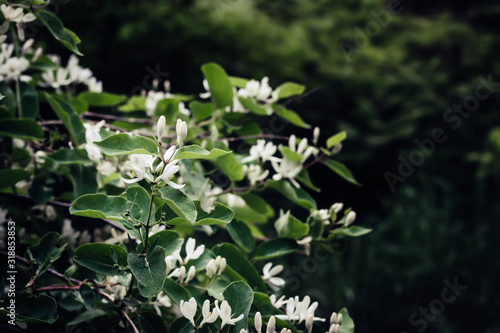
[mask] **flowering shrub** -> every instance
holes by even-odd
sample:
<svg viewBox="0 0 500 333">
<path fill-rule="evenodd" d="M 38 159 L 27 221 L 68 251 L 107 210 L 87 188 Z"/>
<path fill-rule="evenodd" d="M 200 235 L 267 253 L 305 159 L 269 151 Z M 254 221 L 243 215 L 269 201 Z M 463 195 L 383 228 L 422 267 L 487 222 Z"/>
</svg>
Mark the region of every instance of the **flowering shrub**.
<svg viewBox="0 0 500 333">
<path fill-rule="evenodd" d="M 2 279 L 0 312 L 6 323 L 30 330 L 54 331 L 62 327 L 92 331 L 167 332 L 215 332 L 353 332 L 354 325 L 346 309 L 336 309 L 328 319 L 315 316 L 319 304 L 310 298 L 282 294 L 286 282 L 280 275 L 286 267 L 276 262 L 286 255 L 309 256 L 316 246 L 331 253 L 340 239 L 364 235 L 371 230 L 353 224 L 357 214 L 339 202 L 328 208 L 320 210 L 308 191 L 319 191 L 309 177 L 309 169 L 323 165 L 350 182 L 357 184 L 349 170 L 334 158 L 346 136 L 345 131 L 331 137 L 321 146 L 319 127 L 312 129 L 310 138 L 277 135 L 276 123 L 310 129 L 298 114 L 285 106 L 305 92 L 305 86 L 288 81 L 272 89 L 267 77 L 257 80 L 228 76 L 222 67 L 213 63 L 202 65 L 204 91 L 197 96 L 172 93 L 170 83 L 164 81 L 164 91 L 159 90 L 159 82 L 154 82 L 155 90 L 131 97 L 103 92 L 103 87 L 90 70 L 79 66 L 78 37 L 64 26 L 41 0 L 26 4 L 2 4 L 0 71 L 2 158 L 0 173 L 2 252 L 17 282 Z M 25 26 L 35 21 L 43 25 L 74 54 L 66 62 L 35 45 L 34 39 L 26 39 Z M 294 210 L 307 212 L 304 221 L 264 200 L 263 194 L 275 191 L 294 204 Z"/>
</svg>

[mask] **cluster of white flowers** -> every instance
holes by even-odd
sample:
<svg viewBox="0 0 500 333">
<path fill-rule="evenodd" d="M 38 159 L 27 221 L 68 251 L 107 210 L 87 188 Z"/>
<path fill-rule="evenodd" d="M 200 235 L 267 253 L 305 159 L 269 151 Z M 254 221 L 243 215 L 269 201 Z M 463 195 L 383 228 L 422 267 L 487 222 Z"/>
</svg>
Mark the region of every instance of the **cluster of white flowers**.
<svg viewBox="0 0 500 333">
<path fill-rule="evenodd" d="M 254 326 L 257 333 L 262 333 L 262 327 L 263 329 L 262 322 L 262 317 L 260 312 L 256 312 L 255 316 L 254 317 Z M 275 316 L 271 316 L 267 324 L 266 328 L 265 333 L 275 333 L 276 324 L 276 320 Z M 289 333 L 293 332 L 290 329 L 284 328 L 279 332 L 282 333 Z M 247 333 L 251 332 L 249 330 L 241 329 L 239 333 Z"/>
<path fill-rule="evenodd" d="M 218 300 L 215 300 L 214 307 L 210 312 L 210 300 L 205 300 L 202 307 L 202 314 L 203 318 L 197 328 L 201 328 L 205 323 L 214 323 L 219 317 L 221 320 L 221 330 L 226 325 L 233 325 L 237 322 L 244 318 L 244 314 L 240 314 L 237 318 L 233 318 L 234 315 L 230 306 L 227 301 L 223 300 L 219 308 Z M 194 327 L 197 327 L 194 320 L 197 310 L 197 304 L 194 296 L 187 301 L 181 300 L 180 305 L 180 309 L 183 316 L 189 320 Z"/>
<path fill-rule="evenodd" d="M 273 291 L 278 291 L 281 287 L 285 285 L 285 280 L 279 277 L 274 276 L 278 274 L 283 270 L 284 266 L 282 265 L 277 265 L 273 267 L 273 263 L 270 262 L 263 266 L 263 273 L 262 277 L 263 279 Z"/>
<path fill-rule="evenodd" d="M 28 53 L 32 52 L 33 39 L 29 39 L 23 44 L 20 57 L 13 56 L 15 47 L 14 44 L 1 43 L 0 64 L 0 80 L 10 81 L 18 79 L 22 81 L 27 82 L 31 80 L 30 76 L 21 74 L 29 68 L 30 62 L 25 56 Z M 34 53 L 31 59 L 32 62 L 36 61 L 41 55 L 42 49 L 38 48 Z"/>
<path fill-rule="evenodd" d="M 156 90 L 159 84 L 156 78 L 153 82 L 153 87 L 154 89 L 147 92 L 144 89 L 143 94 L 146 98 L 145 104 L 146 112 L 147 116 L 154 116 L 158 102 L 165 99 L 172 99 L 176 96 L 170 92 L 170 83 L 168 80 L 164 82 L 164 91 L 160 91 Z M 179 112 L 185 115 L 189 115 L 192 113 L 185 106 L 184 102 L 179 102 L 178 106 Z"/>
<path fill-rule="evenodd" d="M 179 284 L 186 284 L 192 280 L 195 276 L 196 272 L 196 266 L 191 266 L 187 271 L 185 266 L 189 260 L 193 259 L 193 260 L 197 259 L 204 253 L 205 247 L 203 244 L 197 247 L 196 244 L 196 240 L 193 238 L 189 238 L 185 245 L 185 249 L 186 255 L 183 259 L 181 255 L 181 247 L 175 251 L 170 255 L 165 258 L 165 260 L 167 267 L 166 271 L 169 278 L 176 277 Z M 181 267 L 176 267 L 178 262 Z"/>
<path fill-rule="evenodd" d="M 264 77 L 260 82 L 256 80 L 252 79 L 247 82 L 244 88 L 239 89 L 233 88 L 233 103 L 232 107 L 226 107 L 227 112 L 233 111 L 232 112 L 246 113 L 248 111 L 241 103 L 238 97 L 247 98 L 251 98 L 256 103 L 263 105 L 267 109 L 270 115 L 272 112 L 272 108 L 271 104 L 277 102 L 279 90 L 274 90 L 269 86 L 269 77 Z M 203 85 L 205 92 L 199 94 L 200 98 L 206 99 L 211 97 L 210 88 L 207 79 L 203 80 Z"/>
<path fill-rule="evenodd" d="M 24 41 L 25 37 L 24 28 L 24 24 L 34 21 L 36 18 L 34 14 L 30 13 L 24 13 L 24 9 L 22 7 L 14 8 L 13 6 L 9 6 L 5 4 L 0 5 L 0 9 L 5 19 L 5 21 L 0 28 L 0 35 L 4 35 L 9 28 L 11 22 L 16 24 L 18 37 L 20 41 Z"/>
<path fill-rule="evenodd" d="M 203 191 L 199 197 L 200 203 L 201 208 L 207 213 L 209 213 L 214 209 L 217 196 L 223 192 L 223 190 L 219 187 L 212 187 L 208 189 L 204 191 Z"/>
<path fill-rule="evenodd" d="M 215 276 L 220 276 L 225 269 L 227 264 L 226 259 L 218 255 L 215 259 L 211 259 L 208 263 L 206 267 L 206 270 L 207 276 L 211 278 Z"/>
<path fill-rule="evenodd" d="M 90 69 L 79 66 L 79 60 L 75 55 L 71 55 L 65 68 L 61 66 L 61 58 L 57 55 L 47 55 L 59 67 L 55 70 L 48 70 L 41 74 L 43 81 L 38 84 L 43 87 L 50 87 L 55 89 L 60 92 L 60 88 L 72 84 L 77 84 L 81 83 L 86 84 L 90 92 L 102 92 L 102 82 L 97 80 Z"/>
<path fill-rule="evenodd" d="M 87 230 L 82 231 L 77 231 L 73 228 L 71 224 L 71 220 L 67 219 L 64 219 L 63 224 L 61 235 L 62 240 L 68 243 L 69 248 L 74 249 L 79 245 L 89 243 L 91 240 L 91 236 Z"/>
</svg>

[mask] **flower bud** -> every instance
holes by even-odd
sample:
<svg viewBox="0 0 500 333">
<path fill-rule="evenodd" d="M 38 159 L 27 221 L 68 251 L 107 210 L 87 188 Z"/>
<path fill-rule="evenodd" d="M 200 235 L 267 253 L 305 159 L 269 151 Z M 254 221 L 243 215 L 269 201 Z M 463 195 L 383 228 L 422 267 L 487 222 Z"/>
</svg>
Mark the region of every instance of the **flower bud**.
<svg viewBox="0 0 500 333">
<path fill-rule="evenodd" d="M 261 314 L 260 312 L 256 312 L 254 319 L 254 324 L 255 328 L 257 331 L 257 333 L 261 333 L 262 323 L 262 319 Z"/>
<path fill-rule="evenodd" d="M 351 211 L 351 213 L 350 211 L 346 217 L 345 221 L 345 225 L 346 227 L 353 223 L 356 217 L 356 213 L 353 211 Z"/>
<path fill-rule="evenodd" d="M 337 214 L 337 213 L 341 211 L 343 207 L 343 203 L 341 203 L 337 202 L 332 205 L 330 209 Z"/>
<path fill-rule="evenodd" d="M 183 143 L 187 135 L 187 126 L 186 122 L 179 119 L 178 119 L 176 124 L 177 144 L 178 146 L 182 146 Z"/>
<path fill-rule="evenodd" d="M 157 137 L 159 142 L 161 142 L 161 139 L 163 134 L 165 130 L 166 124 L 166 120 L 164 116 L 162 115 L 159 119 L 157 125 Z"/>
<path fill-rule="evenodd" d="M 267 326 L 266 333 L 272 333 L 276 330 L 275 329 L 276 320 L 274 316 L 272 316 L 269 320 L 267 324 Z"/>
<path fill-rule="evenodd" d="M 316 145 L 317 145 L 318 139 L 319 139 L 320 131 L 319 127 L 315 127 L 313 131 L 313 144 Z"/>
</svg>

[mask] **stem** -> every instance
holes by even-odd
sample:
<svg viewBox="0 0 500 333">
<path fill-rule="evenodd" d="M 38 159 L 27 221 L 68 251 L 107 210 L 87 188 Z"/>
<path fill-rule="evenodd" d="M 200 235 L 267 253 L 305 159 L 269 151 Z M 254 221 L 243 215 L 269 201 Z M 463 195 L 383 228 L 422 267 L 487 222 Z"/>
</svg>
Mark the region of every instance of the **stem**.
<svg viewBox="0 0 500 333">
<path fill-rule="evenodd" d="M 18 118 L 23 118 L 23 113 L 21 101 L 21 100 L 20 81 L 18 77 L 16 80 L 16 100 L 18 108 Z"/>
<path fill-rule="evenodd" d="M 156 185 L 152 185 L 152 190 L 150 202 L 148 213 L 148 216 L 146 224 L 146 234 L 145 236 L 146 238 L 142 252 L 143 255 L 147 249 L 149 237 L 149 232 L 151 216 L 152 206 L 153 206 L 154 192 L 156 188 Z"/>
</svg>

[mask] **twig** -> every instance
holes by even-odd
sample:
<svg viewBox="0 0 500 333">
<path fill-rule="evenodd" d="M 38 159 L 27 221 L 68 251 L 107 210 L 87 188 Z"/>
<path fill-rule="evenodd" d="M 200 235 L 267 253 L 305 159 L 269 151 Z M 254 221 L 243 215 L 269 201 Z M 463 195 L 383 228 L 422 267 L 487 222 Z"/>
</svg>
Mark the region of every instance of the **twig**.
<svg viewBox="0 0 500 333">
<path fill-rule="evenodd" d="M 323 160 L 327 155 L 324 153 L 323 153 L 320 155 L 312 161 L 306 165 L 305 164 L 304 169 L 306 169 L 319 162 Z"/>
<path fill-rule="evenodd" d="M 86 112 L 82 114 L 82 117 L 88 117 L 86 116 L 93 117 L 97 117 L 97 118 L 113 120 L 119 121 L 123 121 L 131 123 L 138 123 L 152 125 L 153 123 L 152 121 L 145 119 L 130 118 L 118 116 L 103 114 L 91 112 Z"/>
<path fill-rule="evenodd" d="M 217 138 L 218 141 L 226 140 L 231 142 L 232 141 L 237 141 L 249 139 L 265 139 L 263 138 L 272 139 L 289 140 L 289 136 L 284 136 L 272 134 L 257 134 L 253 135 L 249 135 L 245 136 L 235 137 Z"/>
<path fill-rule="evenodd" d="M 275 112 L 285 107 L 290 104 L 301 100 L 311 95 L 319 90 L 318 88 L 314 88 L 300 95 L 289 98 L 289 99 L 279 106 L 274 110 Z"/>
</svg>

